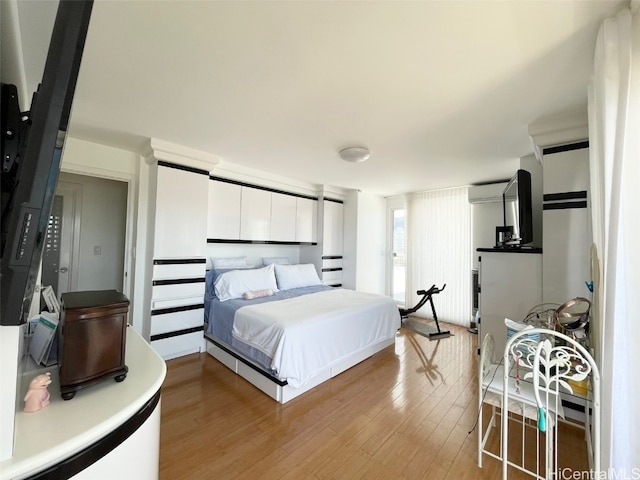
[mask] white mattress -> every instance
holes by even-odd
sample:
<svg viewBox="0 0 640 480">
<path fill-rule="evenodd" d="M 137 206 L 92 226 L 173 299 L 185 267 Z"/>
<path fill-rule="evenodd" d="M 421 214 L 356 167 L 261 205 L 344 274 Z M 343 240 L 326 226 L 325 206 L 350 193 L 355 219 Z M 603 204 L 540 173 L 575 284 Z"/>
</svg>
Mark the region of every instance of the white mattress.
<svg viewBox="0 0 640 480">
<path fill-rule="evenodd" d="M 400 327 L 400 315 L 394 300 L 390 297 L 344 289 L 334 289 L 298 297 L 239 308 L 234 317 L 233 334 L 235 339 L 260 350 L 272 359 L 271 367 L 279 377 L 295 388 L 300 388 L 315 374 L 351 354 L 394 335 Z"/>
</svg>

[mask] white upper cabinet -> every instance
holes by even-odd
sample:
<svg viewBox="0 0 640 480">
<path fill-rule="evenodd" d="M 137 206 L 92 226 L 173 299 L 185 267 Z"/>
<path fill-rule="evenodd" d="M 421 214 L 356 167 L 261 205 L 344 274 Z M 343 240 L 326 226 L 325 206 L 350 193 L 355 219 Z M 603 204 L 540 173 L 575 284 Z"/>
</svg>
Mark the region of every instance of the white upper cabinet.
<svg viewBox="0 0 640 480">
<path fill-rule="evenodd" d="M 295 240 L 299 242 L 317 242 L 317 219 L 318 201 L 313 199 L 298 197 L 296 199 L 296 236 Z"/>
<path fill-rule="evenodd" d="M 206 249 L 208 190 L 208 176 L 203 174 L 159 165 L 157 171 L 157 186 L 155 219 L 154 258 L 187 257 L 193 257 L 204 256 Z"/>
<path fill-rule="evenodd" d="M 208 238 L 215 239 L 236 240 L 240 239 L 241 207 L 241 198 L 242 188 L 240 185 L 214 180 L 209 180 L 209 192 L 207 232 Z"/>
<path fill-rule="evenodd" d="M 545 154 L 543 158 L 543 186 L 544 194 L 552 194 L 581 191 L 585 191 L 589 189 L 590 182 L 589 169 L 589 148 L 572 150 L 551 154 Z"/>
<path fill-rule="evenodd" d="M 271 192 L 255 188 L 242 186 L 241 213 L 241 219 L 240 236 L 241 240 L 245 240 L 266 241 L 270 239 L 271 231 Z"/>
<path fill-rule="evenodd" d="M 296 197 L 289 195 L 275 192 L 271 194 L 271 211 L 270 234 L 269 240 L 278 241 L 292 242 L 296 241 L 296 215 L 297 206 Z"/>
<path fill-rule="evenodd" d="M 209 183 L 207 238 L 215 240 L 230 240 L 264 242 L 296 242 L 313 243 L 317 242 L 318 200 L 252 186 L 212 179 Z"/>
</svg>

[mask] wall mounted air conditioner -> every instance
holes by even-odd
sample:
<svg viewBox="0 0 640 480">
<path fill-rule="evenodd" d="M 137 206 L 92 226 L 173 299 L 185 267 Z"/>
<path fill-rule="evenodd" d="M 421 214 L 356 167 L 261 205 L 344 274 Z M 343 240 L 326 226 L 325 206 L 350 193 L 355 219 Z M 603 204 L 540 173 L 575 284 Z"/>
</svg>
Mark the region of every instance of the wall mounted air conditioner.
<svg viewBox="0 0 640 480">
<path fill-rule="evenodd" d="M 468 198 L 470 203 L 474 204 L 496 202 L 502 202 L 502 193 L 508 182 L 495 183 L 470 187 L 468 191 Z"/>
</svg>

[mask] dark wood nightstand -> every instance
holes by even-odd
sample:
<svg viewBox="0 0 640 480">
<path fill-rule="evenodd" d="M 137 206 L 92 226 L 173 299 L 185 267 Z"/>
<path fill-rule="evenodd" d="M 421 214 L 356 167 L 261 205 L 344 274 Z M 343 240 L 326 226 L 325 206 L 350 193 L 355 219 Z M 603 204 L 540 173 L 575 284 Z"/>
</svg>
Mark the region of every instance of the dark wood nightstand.
<svg viewBox="0 0 640 480">
<path fill-rule="evenodd" d="M 61 330 L 58 349 L 60 387 L 62 399 L 67 400 L 73 398 L 77 390 L 111 378 L 118 382 L 124 381 L 129 368 L 125 365 L 125 344 L 129 301 L 125 295 L 115 290 L 101 290 L 97 291 L 69 292 L 62 295 Z"/>
</svg>

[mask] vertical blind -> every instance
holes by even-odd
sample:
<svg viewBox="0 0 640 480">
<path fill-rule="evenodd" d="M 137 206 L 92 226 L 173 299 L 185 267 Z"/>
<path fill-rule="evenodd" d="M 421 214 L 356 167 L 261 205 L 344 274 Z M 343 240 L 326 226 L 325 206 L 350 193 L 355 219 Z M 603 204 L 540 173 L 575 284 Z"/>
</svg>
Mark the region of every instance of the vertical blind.
<svg viewBox="0 0 640 480">
<path fill-rule="evenodd" d="M 407 235 L 408 253 L 406 303 L 409 307 L 415 305 L 419 298 L 415 291 L 430 288 L 434 283 L 439 287 L 446 283 L 445 290 L 433 298 L 439 320 L 459 325 L 468 326 L 470 322 L 472 304 L 471 273 L 471 207 L 468 201 L 468 187 L 461 187 L 442 190 L 421 192 L 407 195 Z M 426 317 L 432 317 L 430 306 L 426 305 L 415 315 Z"/>
</svg>

